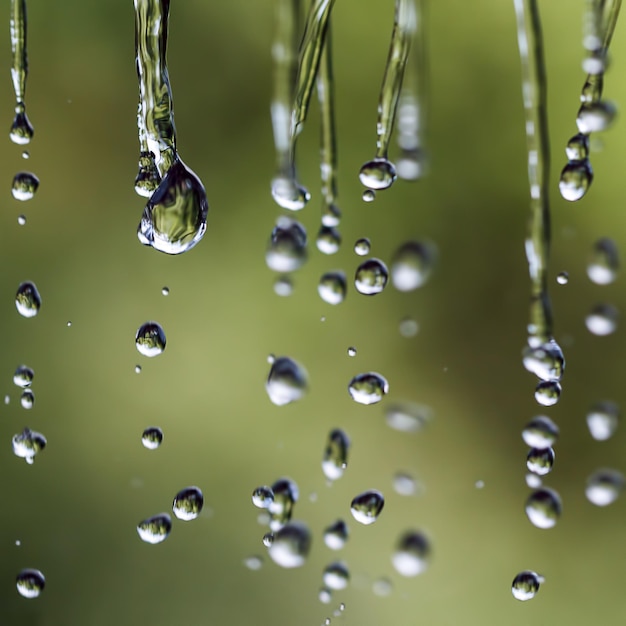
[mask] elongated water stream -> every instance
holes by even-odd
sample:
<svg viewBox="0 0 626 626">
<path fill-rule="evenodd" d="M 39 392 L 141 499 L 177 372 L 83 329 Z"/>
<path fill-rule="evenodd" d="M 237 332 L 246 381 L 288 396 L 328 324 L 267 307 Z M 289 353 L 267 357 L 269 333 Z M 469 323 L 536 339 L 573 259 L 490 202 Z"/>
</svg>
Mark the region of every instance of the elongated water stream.
<svg viewBox="0 0 626 626">
<path fill-rule="evenodd" d="M 12 54 L 12 61 L 11 74 L 16 100 L 15 117 L 10 130 L 10 137 L 13 142 L 21 145 L 28 144 L 33 136 L 34 130 L 26 114 L 25 101 L 25 94 L 28 71 L 27 44 L 27 23 L 26 0 L 11 0 L 10 29 L 10 34 Z"/>
</svg>

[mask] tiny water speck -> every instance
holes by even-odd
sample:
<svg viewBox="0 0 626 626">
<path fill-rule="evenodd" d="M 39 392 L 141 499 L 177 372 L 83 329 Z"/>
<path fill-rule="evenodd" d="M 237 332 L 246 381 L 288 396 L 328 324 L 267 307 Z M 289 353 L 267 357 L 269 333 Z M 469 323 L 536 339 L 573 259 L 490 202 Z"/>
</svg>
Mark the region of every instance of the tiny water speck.
<svg viewBox="0 0 626 626">
<path fill-rule="evenodd" d="M 28 568 L 23 570 L 17 575 L 16 582 L 17 590 L 22 597 L 29 599 L 33 599 L 39 597 L 45 587 L 45 578 L 41 571 L 36 569 Z"/>
</svg>

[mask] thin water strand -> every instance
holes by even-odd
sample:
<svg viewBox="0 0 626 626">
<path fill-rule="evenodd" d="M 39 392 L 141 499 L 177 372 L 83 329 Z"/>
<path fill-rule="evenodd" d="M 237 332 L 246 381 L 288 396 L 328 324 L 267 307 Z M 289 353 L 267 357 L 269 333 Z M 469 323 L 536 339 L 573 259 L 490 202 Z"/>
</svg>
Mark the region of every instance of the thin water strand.
<svg viewBox="0 0 626 626">
<path fill-rule="evenodd" d="M 10 34 L 12 57 L 11 75 L 16 99 L 15 117 L 10 130 L 10 137 L 13 142 L 21 145 L 28 144 L 33 136 L 34 130 L 26 114 L 25 103 L 25 94 L 28 71 L 27 44 L 27 17 L 26 0 L 11 0 L 10 27 Z"/>
</svg>

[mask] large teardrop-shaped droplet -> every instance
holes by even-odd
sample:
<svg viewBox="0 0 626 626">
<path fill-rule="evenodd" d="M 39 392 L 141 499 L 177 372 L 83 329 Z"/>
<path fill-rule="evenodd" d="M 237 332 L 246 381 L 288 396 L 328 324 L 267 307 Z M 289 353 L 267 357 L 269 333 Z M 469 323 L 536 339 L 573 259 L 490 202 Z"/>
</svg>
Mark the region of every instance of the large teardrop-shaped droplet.
<svg viewBox="0 0 626 626">
<path fill-rule="evenodd" d="M 275 405 L 280 406 L 285 405 L 298 400 L 303 397 L 307 389 L 308 383 L 308 377 L 305 368 L 289 357 L 278 357 L 272 364 L 266 385 L 266 390 L 270 399 Z"/>
<path fill-rule="evenodd" d="M 322 464 L 323 473 L 328 480 L 336 480 L 342 477 L 347 465 L 348 452 L 350 445 L 350 440 L 344 431 L 340 429 L 333 429 L 329 434 L 323 457 Z"/>
<path fill-rule="evenodd" d="M 376 522 L 384 506 L 384 498 L 382 493 L 376 490 L 369 490 L 358 495 L 352 500 L 351 507 L 351 512 L 356 521 L 365 525 L 370 525 Z"/>
<path fill-rule="evenodd" d="M 35 284 L 29 281 L 27 281 L 20 284 L 16 293 L 15 303 L 17 310 L 23 317 L 30 318 L 36 316 L 40 309 L 42 301 L 41 297 Z"/>
<path fill-rule="evenodd" d="M 303 566 L 310 550 L 311 540 L 311 534 L 307 525 L 302 522 L 295 521 L 289 523 L 284 526 L 274 534 L 274 538 L 268 549 L 269 555 L 275 563 L 284 568 L 294 568 Z"/>
<path fill-rule="evenodd" d="M 430 552 L 430 543 L 424 534 L 419 531 L 407 531 L 400 537 L 395 551 L 392 557 L 392 563 L 397 572 L 403 576 L 408 577 L 413 577 L 422 573 L 428 568 Z"/>
</svg>

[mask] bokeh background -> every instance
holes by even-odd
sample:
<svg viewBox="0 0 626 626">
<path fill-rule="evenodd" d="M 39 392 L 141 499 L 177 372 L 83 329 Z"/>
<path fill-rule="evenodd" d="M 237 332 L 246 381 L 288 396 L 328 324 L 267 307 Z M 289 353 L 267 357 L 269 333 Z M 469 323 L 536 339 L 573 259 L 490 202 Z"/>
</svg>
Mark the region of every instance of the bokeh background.
<svg viewBox="0 0 626 626">
<path fill-rule="evenodd" d="M 36 131 L 27 162 L 7 137 L 14 107 L 10 79 L 9 3 L 4 3 L 0 106 L 7 132 L 0 156 L 0 182 L 5 191 L 0 220 L 1 393 L 11 399 L 0 407 L 0 472 L 4 504 L 0 525 L 0 623 L 12 626 L 91 626 L 194 623 L 319 624 L 327 618 L 348 624 L 526 624 L 530 623 L 623 624 L 626 614 L 622 582 L 626 560 L 624 500 L 599 510 L 583 495 L 587 475 L 600 466 L 624 469 L 624 431 L 603 444 L 590 439 L 585 412 L 598 399 L 624 403 L 622 330 L 609 337 L 593 337 L 584 326 L 585 314 L 600 301 L 626 309 L 622 278 L 606 288 L 589 283 L 585 269 L 593 241 L 608 234 L 624 249 L 623 122 L 601 137 L 592 161 L 597 176 L 588 197 L 572 206 L 558 196 L 557 179 L 574 122 L 582 80 L 582 2 L 541 2 L 548 68 L 552 166 L 553 242 L 550 279 L 557 337 L 568 359 L 560 404 L 542 412 L 533 399 L 535 381 L 521 366 L 529 287 L 523 244 L 528 213 L 525 137 L 513 2 L 444 0 L 429 7 L 431 173 L 417 185 L 400 181 L 371 204 L 363 204 L 357 169 L 374 154 L 377 99 L 392 25 L 393 0 L 338 1 L 333 14 L 343 247 L 335 257 L 323 256 L 310 241 L 310 262 L 295 275 L 293 296 L 279 298 L 263 254 L 278 211 L 268 191 L 274 163 L 270 117 L 272 1 L 172 2 L 168 56 L 180 153 L 206 184 L 210 205 L 208 231 L 200 246 L 177 258 L 140 246 L 134 233 L 145 202 L 133 192 L 138 154 L 133 9 L 130 0 L 29 2 L 29 69 L 27 109 Z M 333 308 L 317 296 L 317 278 L 328 269 L 343 269 L 351 277 L 358 263 L 352 243 L 363 235 L 371 238 L 373 254 L 389 262 L 396 247 L 411 237 L 436 241 L 440 258 L 428 286 L 406 295 L 389 288 L 369 299 L 350 289 L 346 302 Z M 284 475 L 295 479 L 301 492 L 294 517 L 308 522 L 314 534 L 312 553 L 303 569 L 283 571 L 266 557 L 251 491 Z M 562 427 L 555 468 L 546 483 L 560 491 L 565 508 L 554 530 L 536 530 L 524 515 L 526 450 L 519 431 L 533 415 L 548 413 Z M 205 513 L 193 523 L 177 522 L 168 541 L 154 547 L 140 542 L 134 526 L 143 518 L 168 509 L 177 490 L 195 483 L 205 492 Z M 289 407 L 272 406 L 264 389 L 269 353 L 292 356 L 309 369 L 310 393 Z M 314 195 L 299 217 L 313 240 L 319 224 L 318 130 L 315 102 L 299 150 L 301 178 Z M 409 580 L 394 573 L 390 557 L 399 534 L 409 528 L 423 529 L 434 544 L 430 570 Z M 344 428 L 353 441 L 347 474 L 330 488 L 319 467 L 326 436 L 332 427 Z M 402 399 L 430 405 L 434 418 L 425 430 L 412 435 L 391 430 L 384 421 L 384 405 Z M 354 373 L 379 370 L 390 380 L 390 396 L 380 405 L 365 407 L 351 401 L 346 386 Z M 626 101 L 624 25 L 617 25 L 604 95 L 618 103 Z M 375 526 L 360 527 L 348 515 L 351 497 L 371 487 L 386 495 L 386 507 Z M 169 339 L 165 354 L 155 359 L 144 359 L 134 348 L 134 331 L 150 318 L 161 322 Z M 338 556 L 349 564 L 352 585 L 325 606 L 318 599 L 323 567 Z M 49 445 L 32 467 L 12 454 L 10 439 L 26 425 L 45 434 Z M 531 603 L 514 601 L 509 588 L 515 574 L 526 568 L 541 572 L 547 580 Z M 14 292 L 24 279 L 36 282 L 44 303 L 36 319 L 24 319 L 15 312 Z M 46 590 L 38 600 L 25 600 L 15 591 L 15 576 L 22 567 L 38 567 L 47 576 Z M 35 368 L 35 407 L 24 411 L 11 375 L 21 362 Z M 12 175 L 24 169 L 36 172 L 42 183 L 34 200 L 22 204 L 10 196 Z M 352 536 L 340 556 L 325 548 L 320 531 L 339 516 L 348 520 Z M 421 495 L 407 498 L 393 492 L 392 476 L 406 470 L 423 486 Z M 141 431 L 156 424 L 166 433 L 162 447 L 153 453 L 141 447 Z M 415 317 L 421 330 L 413 339 L 401 336 L 397 327 L 405 315 Z M 383 576 L 393 583 L 389 597 L 376 596 L 371 585 Z M 246 556 L 265 556 L 259 572 L 244 567 Z M 569 271 L 569 285 L 556 285 L 557 271 Z M 331 617 L 341 601 L 347 606 L 341 617 Z"/>
</svg>

